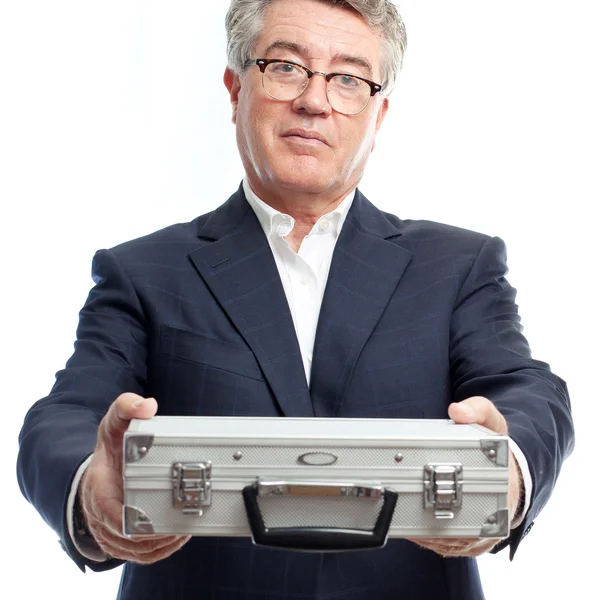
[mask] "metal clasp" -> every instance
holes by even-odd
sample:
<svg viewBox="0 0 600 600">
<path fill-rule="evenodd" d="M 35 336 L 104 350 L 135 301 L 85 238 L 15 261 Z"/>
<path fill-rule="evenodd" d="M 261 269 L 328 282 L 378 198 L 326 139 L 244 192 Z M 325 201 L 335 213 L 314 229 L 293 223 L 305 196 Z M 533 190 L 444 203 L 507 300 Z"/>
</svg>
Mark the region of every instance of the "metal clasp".
<svg viewBox="0 0 600 600">
<path fill-rule="evenodd" d="M 181 509 L 184 514 L 202 516 L 203 512 L 201 506 L 210 506 L 212 489 L 211 481 L 212 463 L 208 461 L 197 463 L 175 463 L 172 467 L 173 505 L 176 508 Z"/>
<path fill-rule="evenodd" d="M 462 470 L 462 464 L 429 464 L 424 467 L 424 502 L 425 508 L 434 508 L 436 519 L 453 519 L 455 515 L 452 509 L 459 509 L 462 505 L 462 489 L 463 485 Z"/>
</svg>

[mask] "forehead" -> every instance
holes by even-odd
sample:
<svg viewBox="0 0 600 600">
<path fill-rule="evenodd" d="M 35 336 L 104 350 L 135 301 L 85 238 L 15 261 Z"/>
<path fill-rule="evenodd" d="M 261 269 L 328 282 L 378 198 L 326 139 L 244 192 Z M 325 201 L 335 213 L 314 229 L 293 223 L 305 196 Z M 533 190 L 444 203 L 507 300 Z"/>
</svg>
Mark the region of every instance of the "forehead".
<svg viewBox="0 0 600 600">
<path fill-rule="evenodd" d="M 315 68 L 325 68 L 335 63 L 341 64 L 351 62 L 350 58 L 364 59 L 372 68 L 374 76 L 380 74 L 380 40 L 366 22 L 358 13 L 346 8 L 325 4 L 316 0 L 275 0 L 268 8 L 265 17 L 263 30 L 257 41 L 255 49 L 258 53 L 264 52 L 275 43 L 280 48 L 284 47 L 286 42 L 301 49 L 302 59 L 313 64 L 307 65 Z"/>
</svg>

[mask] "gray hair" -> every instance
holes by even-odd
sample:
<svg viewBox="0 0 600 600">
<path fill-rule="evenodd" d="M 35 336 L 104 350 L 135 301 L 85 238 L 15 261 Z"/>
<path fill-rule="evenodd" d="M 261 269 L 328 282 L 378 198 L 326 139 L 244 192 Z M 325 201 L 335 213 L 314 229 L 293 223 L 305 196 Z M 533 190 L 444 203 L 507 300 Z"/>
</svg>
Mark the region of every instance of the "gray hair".
<svg viewBox="0 0 600 600">
<path fill-rule="evenodd" d="M 389 0 L 316 0 L 324 4 L 344 7 L 358 12 L 380 38 L 382 43 L 381 60 L 383 93 L 390 94 L 402 66 L 403 58 L 407 43 L 405 26 L 396 6 Z M 226 19 L 228 65 L 234 72 L 241 73 L 246 67 L 247 63 L 252 57 L 252 53 L 257 39 L 261 33 L 265 14 L 268 8 L 275 0 L 232 0 Z"/>
</svg>

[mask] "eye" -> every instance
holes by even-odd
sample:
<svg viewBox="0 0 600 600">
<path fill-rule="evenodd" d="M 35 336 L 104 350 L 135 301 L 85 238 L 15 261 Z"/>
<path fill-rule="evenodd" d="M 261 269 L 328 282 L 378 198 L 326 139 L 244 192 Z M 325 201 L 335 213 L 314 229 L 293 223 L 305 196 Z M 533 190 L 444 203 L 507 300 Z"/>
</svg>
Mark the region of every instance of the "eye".
<svg viewBox="0 0 600 600">
<path fill-rule="evenodd" d="M 347 75 L 341 75 L 336 77 L 336 82 L 344 87 L 353 88 L 359 87 L 361 82 L 357 78 Z"/>
<path fill-rule="evenodd" d="M 285 63 L 273 63 L 269 66 L 273 72 L 279 75 L 287 75 L 294 74 L 298 73 L 299 69 L 293 65 Z"/>
</svg>

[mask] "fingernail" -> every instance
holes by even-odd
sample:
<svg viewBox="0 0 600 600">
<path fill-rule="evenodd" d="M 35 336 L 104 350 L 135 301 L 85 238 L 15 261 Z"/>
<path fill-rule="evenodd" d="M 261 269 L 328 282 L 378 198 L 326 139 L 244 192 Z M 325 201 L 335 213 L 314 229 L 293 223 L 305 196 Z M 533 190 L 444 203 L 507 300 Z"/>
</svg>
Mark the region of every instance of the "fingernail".
<svg viewBox="0 0 600 600">
<path fill-rule="evenodd" d="M 142 397 L 134 402 L 132 406 L 133 408 L 137 408 L 143 404 L 144 400 Z"/>
</svg>

